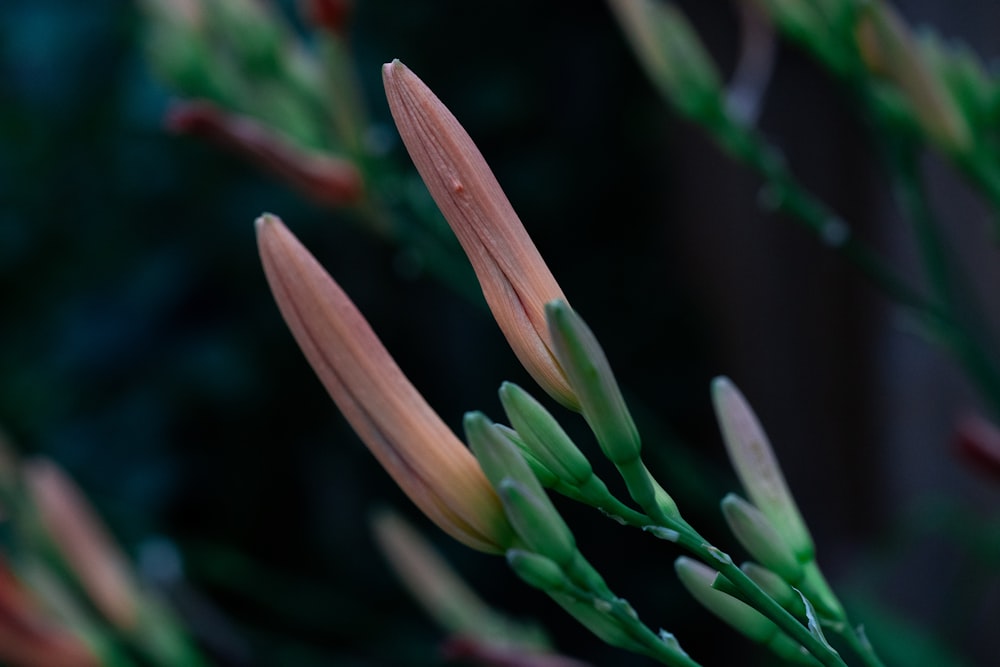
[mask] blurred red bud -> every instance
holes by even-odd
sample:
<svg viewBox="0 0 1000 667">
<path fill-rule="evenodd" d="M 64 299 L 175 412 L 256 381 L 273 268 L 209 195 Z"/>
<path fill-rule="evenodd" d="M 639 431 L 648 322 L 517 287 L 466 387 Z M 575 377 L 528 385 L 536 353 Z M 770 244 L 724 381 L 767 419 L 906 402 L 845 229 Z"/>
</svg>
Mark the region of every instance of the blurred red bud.
<svg viewBox="0 0 1000 667">
<path fill-rule="evenodd" d="M 312 26 L 338 34 L 344 31 L 355 6 L 353 0 L 300 0 L 300 13 Z"/>
<path fill-rule="evenodd" d="M 1000 481 L 1000 429 L 990 421 L 976 414 L 971 414 L 961 417 L 956 427 L 954 443 L 958 454 L 970 465 L 999 481 Z"/>
<path fill-rule="evenodd" d="M 164 123 L 170 131 L 204 138 L 248 160 L 275 175 L 311 200 L 322 205 L 337 207 L 358 203 L 363 195 L 363 185 L 360 173 L 350 161 L 335 156 L 307 150 L 295 146 L 277 132 L 250 118 L 227 112 L 207 101 L 178 102 L 168 113 Z"/>
</svg>

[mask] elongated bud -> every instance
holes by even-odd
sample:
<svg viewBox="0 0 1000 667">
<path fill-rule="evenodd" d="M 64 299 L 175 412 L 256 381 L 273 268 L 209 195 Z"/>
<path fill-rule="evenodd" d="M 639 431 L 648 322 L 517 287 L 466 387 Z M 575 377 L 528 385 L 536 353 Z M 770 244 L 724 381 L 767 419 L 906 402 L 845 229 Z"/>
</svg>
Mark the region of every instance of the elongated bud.
<svg viewBox="0 0 1000 667">
<path fill-rule="evenodd" d="M 537 553 L 520 549 L 509 549 L 506 554 L 508 564 L 521 579 L 530 585 L 547 593 L 564 592 L 573 586 L 559 565 L 551 559 Z"/>
<path fill-rule="evenodd" d="M 913 112 L 930 138 L 946 150 L 960 153 L 969 150 L 972 139 L 970 128 L 950 92 L 930 68 L 920 48 L 903 19 L 890 5 L 881 0 L 864 4 L 856 30 L 859 49 L 869 69 L 890 79 L 910 101 Z"/>
<path fill-rule="evenodd" d="M 311 366 L 352 427 L 389 474 L 418 507 L 441 528 L 466 545 L 486 552 L 503 553 L 510 545 L 512 532 L 498 497 L 473 456 L 412 386 L 350 299 L 279 220 L 267 214 L 257 221 L 258 244 L 266 276 L 282 315 Z"/>
<path fill-rule="evenodd" d="M 135 627 L 138 619 L 140 599 L 139 587 L 128 561 L 115 543 L 85 497 L 65 473 L 53 463 L 43 458 L 25 462 L 23 469 L 24 479 L 48 535 L 56 545 L 62 558 L 94 605 L 119 630 L 128 631 Z"/>
<path fill-rule="evenodd" d="M 499 425 L 495 424 L 481 412 L 470 412 L 465 415 L 463 422 L 464 431 L 470 447 L 487 478 L 494 487 L 498 488 L 503 480 L 512 479 L 519 482 L 534 493 L 545 495 L 540 483 L 533 473 L 516 445 L 504 434 Z"/>
<path fill-rule="evenodd" d="M 471 447 L 487 476 L 500 494 L 507 517 L 517 535 L 528 548 L 547 557 L 564 566 L 570 563 L 577 553 L 575 541 L 569 528 L 565 523 L 518 450 L 483 413 L 468 413 L 464 421 L 466 435 Z"/>
<path fill-rule="evenodd" d="M 572 388 L 579 399 L 583 415 L 590 426 L 607 458 L 617 465 L 635 461 L 640 457 L 641 444 L 638 432 L 603 350 L 589 327 L 564 301 L 551 301 L 545 308 L 552 343 L 557 357 L 568 377 Z"/>
<path fill-rule="evenodd" d="M 226 112 L 208 102 L 180 102 L 170 110 L 166 120 L 167 127 L 172 131 L 204 138 L 244 158 L 281 179 L 314 202 L 331 207 L 339 207 L 357 203 L 363 198 L 364 190 L 361 175 L 353 163 L 336 156 L 302 149 L 296 146 L 282 135 L 250 118 Z"/>
<path fill-rule="evenodd" d="M 735 494 L 728 494 L 721 503 L 723 514 L 732 532 L 751 556 L 792 584 L 796 584 L 803 576 L 803 567 L 773 525 L 761 511 Z"/>
<path fill-rule="evenodd" d="M 610 0 L 610 5 L 637 55 L 656 86 L 685 114 L 695 116 L 705 111 L 706 106 L 721 102 L 722 84 L 714 63 L 684 15 L 673 4 L 648 0 Z"/>
<path fill-rule="evenodd" d="M 586 458 L 552 415 L 537 401 L 525 391 L 513 383 L 505 382 L 501 387 L 499 394 L 505 411 L 512 425 L 527 447 L 544 466 L 566 484 L 580 488 L 593 477 L 593 469 Z"/>
<path fill-rule="evenodd" d="M 576 542 L 569 528 L 547 497 L 534 493 L 523 484 L 513 479 L 504 479 L 498 489 L 508 517 L 517 534 L 529 549 L 562 565 L 571 563 L 577 552 Z"/>
<path fill-rule="evenodd" d="M 738 599 L 712 587 L 717 574 L 713 569 L 693 559 L 681 556 L 675 562 L 675 569 L 681 582 L 693 597 L 709 611 L 751 640 L 765 645 L 782 658 L 801 664 L 818 665 L 818 661 L 762 614 Z"/>
<path fill-rule="evenodd" d="M 376 541 L 392 567 L 413 596 L 436 621 L 451 634 L 514 644 L 524 647 L 544 648 L 549 645 L 536 629 L 516 623 L 487 606 L 420 534 L 415 528 L 397 514 L 384 509 L 372 516 L 372 526 Z"/>
<path fill-rule="evenodd" d="M 794 616 L 801 620 L 806 620 L 806 609 L 801 595 L 795 591 L 785 578 L 767 568 L 752 562 L 742 563 L 741 568 L 747 576 L 771 597 Z"/>
<path fill-rule="evenodd" d="M 541 485 L 546 488 L 552 488 L 557 485 L 561 484 L 561 479 L 542 462 L 514 429 L 500 424 L 495 424 L 494 427 L 516 447 Z"/>
<path fill-rule="evenodd" d="M 754 505 L 767 517 L 799 561 L 804 563 L 813 559 L 815 554 L 814 544 L 792 496 L 770 444 L 757 418 L 743 396 L 727 377 L 718 377 L 712 383 L 712 396 L 716 414 L 730 460 L 743 486 Z"/>
<path fill-rule="evenodd" d="M 487 302 L 501 330 L 521 363 L 544 390 L 565 406 L 575 408 L 578 402 L 550 347 L 544 311 L 544 304 L 554 299 L 565 300 L 562 291 L 538 252 L 477 147 L 453 115 L 418 77 L 399 60 L 383 65 L 383 80 L 391 112 L 404 143 L 418 171 L 472 263 Z"/>
<path fill-rule="evenodd" d="M 781 576 L 756 563 L 746 562 L 740 566 L 744 573 L 766 593 L 794 616 L 803 622 L 807 618 L 805 605 L 800 594 L 795 591 Z M 746 602 L 744 594 L 738 589 L 722 574 L 717 575 L 711 587 Z"/>
</svg>

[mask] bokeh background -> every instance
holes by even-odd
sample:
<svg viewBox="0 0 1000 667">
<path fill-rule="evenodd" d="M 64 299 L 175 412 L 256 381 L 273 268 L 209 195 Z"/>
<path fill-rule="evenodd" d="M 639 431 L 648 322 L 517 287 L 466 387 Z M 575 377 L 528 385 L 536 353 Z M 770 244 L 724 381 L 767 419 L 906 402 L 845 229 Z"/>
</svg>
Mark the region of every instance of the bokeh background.
<svg viewBox="0 0 1000 667">
<path fill-rule="evenodd" d="M 503 562 L 453 544 L 413 510 L 342 420 L 294 345 L 271 299 L 257 257 L 252 222 L 263 210 L 279 214 L 349 292 L 415 384 L 453 428 L 470 408 L 501 417 L 496 389 L 505 378 L 531 386 L 483 308 L 422 270 L 419 258 L 365 232 L 351 215 L 317 207 L 233 155 L 162 129 L 171 93 L 144 60 L 139 13 L 127 0 L 4 0 L 0 10 L 0 424 L 23 454 L 55 458 L 78 480 L 145 575 L 166 588 L 221 665 L 440 665 L 441 630 L 423 615 L 386 566 L 369 535 L 370 512 L 388 505 L 411 517 L 492 605 L 545 623 L 564 652 L 601 664 L 638 665 L 646 661 L 602 646 L 507 571 Z M 789 221 L 758 209 L 760 183 L 669 111 L 641 73 L 604 4 L 595 0 L 491 3 L 358 0 L 351 31 L 359 82 L 401 168 L 408 168 L 382 96 L 379 64 L 398 56 L 434 89 L 474 136 L 573 304 L 595 329 L 635 404 L 652 461 L 687 515 L 712 538 L 738 552 L 721 525 L 715 503 L 734 483 L 711 414 L 708 385 L 716 374 L 730 375 L 760 411 L 816 536 L 825 568 L 873 636 L 913 632 L 912 644 L 931 665 L 941 646 L 972 664 L 997 664 L 990 633 L 1000 608 L 996 573 L 1000 532 L 997 487 L 952 453 L 953 424 L 977 402 L 952 363 L 839 257 Z M 827 76 L 799 51 L 782 45 L 760 123 L 805 182 L 894 262 L 911 268 L 914 258 L 864 127 Z M 671 575 L 672 548 L 620 528 L 595 513 L 563 504 L 584 551 L 651 625 L 669 628 L 705 664 L 769 664 L 764 657 L 690 603 Z M 931 159 L 926 166 L 958 256 L 996 316 L 997 252 L 985 235 L 986 212 L 949 172 Z M 996 57 L 997 8 L 967 1 L 904 3 L 904 15 L 968 40 L 985 59 Z M 732 69 L 738 48 L 736 19 L 728 2 L 681 3 L 725 73 Z"/>
</svg>

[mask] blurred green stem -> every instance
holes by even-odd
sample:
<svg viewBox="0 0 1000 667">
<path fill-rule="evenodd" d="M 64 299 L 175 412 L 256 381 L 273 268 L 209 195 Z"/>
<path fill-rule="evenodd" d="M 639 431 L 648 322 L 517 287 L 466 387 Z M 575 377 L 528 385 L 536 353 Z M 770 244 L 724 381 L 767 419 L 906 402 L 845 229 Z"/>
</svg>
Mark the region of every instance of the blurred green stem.
<svg viewBox="0 0 1000 667">
<path fill-rule="evenodd" d="M 985 399 L 989 401 L 995 415 L 1000 415 L 1000 376 L 995 361 L 976 337 L 972 323 L 982 319 L 975 314 L 968 315 L 960 310 L 961 301 L 967 303 L 972 300 L 970 291 L 958 281 L 947 257 L 947 246 L 941 235 L 921 180 L 916 148 L 898 141 L 889 147 L 890 168 L 903 211 L 913 228 L 921 258 L 933 296 L 933 301 L 923 313 L 923 321 L 960 363 Z"/>
</svg>

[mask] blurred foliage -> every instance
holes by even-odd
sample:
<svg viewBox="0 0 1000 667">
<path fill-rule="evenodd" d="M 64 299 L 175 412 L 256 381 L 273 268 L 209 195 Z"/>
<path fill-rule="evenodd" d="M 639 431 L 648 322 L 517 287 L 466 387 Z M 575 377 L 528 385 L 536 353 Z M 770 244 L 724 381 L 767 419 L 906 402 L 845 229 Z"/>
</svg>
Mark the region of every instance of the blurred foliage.
<svg viewBox="0 0 1000 667">
<path fill-rule="evenodd" d="M 483 311 L 443 289 L 397 250 L 362 233 L 347 215 L 320 210 L 240 161 L 195 140 L 172 137 L 160 127 L 171 94 L 147 69 L 140 50 L 137 11 L 126 1 L 14 0 L 0 4 L 0 401 L 0 421 L 21 450 L 56 458 L 78 480 L 132 555 L 142 558 L 162 535 L 180 547 L 187 581 L 200 591 L 190 616 L 195 630 L 231 664 L 435 664 L 439 637 L 374 554 L 367 526 L 368 510 L 381 502 L 411 509 L 347 429 L 296 349 L 272 301 L 259 266 L 250 222 L 263 210 L 279 211 L 350 292 L 409 375 L 452 426 L 472 407 L 499 410 L 495 389 L 503 378 L 525 379 Z M 436 90 L 466 119 L 557 274 L 592 320 L 620 318 L 624 326 L 607 329 L 604 343 L 621 357 L 622 374 L 640 369 L 654 384 L 647 398 L 670 411 L 682 429 L 707 428 L 708 403 L 683 388 L 707 386 L 702 332 L 685 324 L 695 316 L 660 257 L 668 231 L 653 225 L 636 192 L 664 187 L 648 143 L 667 141 L 658 108 L 600 3 L 473 7 L 466 3 L 359 2 L 352 38 L 373 116 L 386 121 L 378 65 L 396 55 L 435 77 Z M 488 571 L 482 595 L 521 614 L 543 616 L 551 611 L 541 596 L 508 586 L 514 579 L 497 563 L 442 543 L 466 574 Z M 670 593 L 634 586 L 633 600 L 657 617 L 669 615 Z M 656 285 L 656 312 L 637 330 L 634 309 L 650 300 L 635 284 Z M 567 652 L 600 658 L 601 645 L 586 638 Z M 229 631 L 203 619 L 219 611 Z M 644 541 L 631 535 L 636 551 L 654 556 Z M 651 353 L 684 349 L 684 357 Z"/>
<path fill-rule="evenodd" d="M 440 636 L 377 556 L 368 526 L 369 511 L 385 503 L 415 517 L 410 505 L 352 434 L 307 366 L 278 314 L 260 269 L 251 223 L 263 210 L 279 213 L 353 298 L 413 382 L 454 429 L 469 408 L 500 414 L 496 390 L 502 380 L 529 382 L 484 310 L 430 276 L 419 254 L 367 235 L 355 213 L 320 209 L 246 163 L 203 142 L 169 135 L 161 125 L 173 93 L 146 66 L 138 11 L 129 0 L 5 0 L 0 7 L 0 423 L 23 452 L 45 454 L 60 462 L 83 487 L 144 573 L 165 588 L 220 665 L 438 665 Z M 649 443 L 675 441 L 664 425 L 704 449 L 655 450 L 678 498 L 701 498 L 684 512 L 713 538 L 722 530 L 714 504 L 732 479 L 713 470 L 723 454 L 709 411 L 708 380 L 732 359 L 721 344 L 744 333 L 709 329 L 698 290 L 685 283 L 690 256 L 663 202 L 684 194 L 695 224 L 717 214 L 719 202 L 751 210 L 757 182 L 691 183 L 723 165 L 707 140 L 669 116 L 630 53 L 603 2 L 490 3 L 359 0 L 350 33 L 359 84 L 381 139 L 403 172 L 411 168 L 388 119 L 378 66 L 396 56 L 407 62 L 456 113 L 484 153 L 567 295 L 598 333 L 625 386 L 642 401 L 634 409 Z M 707 664 L 744 654 L 727 629 L 709 628 L 673 580 L 648 583 L 645 572 L 665 569 L 663 547 L 638 534 L 617 531 L 611 544 L 591 511 L 557 501 L 586 551 L 648 621 L 668 628 Z M 794 54 L 789 69 L 777 72 L 776 111 L 761 122 L 785 143 L 790 161 L 826 196 L 829 144 L 802 141 L 824 120 L 839 148 L 856 146 L 859 131 L 833 99 L 823 73 Z M 600 664 L 642 664 L 586 636 L 541 595 L 526 589 L 500 564 L 429 532 L 435 543 L 489 604 L 542 621 L 561 650 Z M 844 338 L 843 304 L 812 303 L 807 279 L 787 287 L 808 303 L 753 314 L 773 331 L 773 350 L 793 342 L 809 350 L 819 335 L 786 324 L 809 320 L 826 335 Z M 803 234 L 776 236 L 772 267 L 747 267 L 741 282 L 773 286 L 827 256 Z M 732 63 L 735 24 L 726 3 L 683 3 L 725 73 Z M 855 538 L 879 514 L 862 491 L 840 515 L 805 479 L 798 487 L 830 524 L 846 515 L 857 523 L 832 529 Z M 773 359 L 761 356 L 762 386 L 792 394 L 803 387 L 779 379 L 813 380 L 813 369 L 772 370 Z M 704 234 L 711 249 L 740 244 L 742 217 Z M 850 169 L 848 211 L 867 205 L 864 167 Z M 843 398 L 817 396 L 827 420 L 864 421 L 865 415 L 837 413 Z M 677 147 L 707 156 L 689 174 L 667 156 Z M 184 577 L 163 576 L 162 556 L 180 554 Z M 817 119 L 798 106 L 804 91 L 833 118 Z M 844 446 L 867 453 L 869 469 L 850 471 L 864 482 L 878 474 L 862 441 Z M 291 1 L 280 4 L 296 30 L 302 27 Z M 892 633 L 899 621 L 888 614 L 876 624 Z M 837 477 L 843 469 L 820 467 L 814 476 Z M 822 263 L 823 275 L 844 276 Z"/>
</svg>

